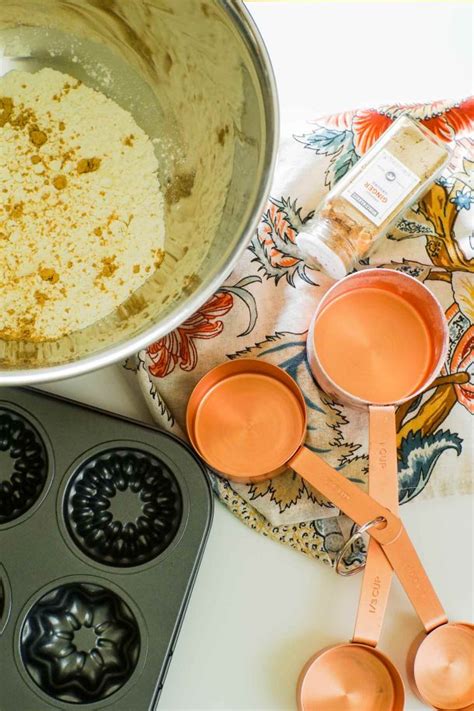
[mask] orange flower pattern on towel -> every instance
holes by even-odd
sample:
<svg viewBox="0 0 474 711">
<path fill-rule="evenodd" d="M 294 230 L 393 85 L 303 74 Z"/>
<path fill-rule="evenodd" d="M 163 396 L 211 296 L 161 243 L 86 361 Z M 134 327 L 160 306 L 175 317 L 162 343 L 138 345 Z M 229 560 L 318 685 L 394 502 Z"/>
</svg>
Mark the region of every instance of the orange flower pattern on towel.
<svg viewBox="0 0 474 711">
<path fill-rule="evenodd" d="M 293 287 L 296 274 L 308 284 L 315 285 L 309 275 L 306 266 L 296 245 L 296 237 L 303 224 L 312 217 L 313 211 L 302 217 L 301 208 L 297 207 L 297 202 L 283 197 L 279 200 L 274 198 L 270 199 L 250 245 L 250 249 L 254 255 L 253 261 L 259 264 L 259 270 L 263 271 L 267 279 L 274 279 L 276 284 L 283 278 Z"/>
<path fill-rule="evenodd" d="M 474 327 L 470 326 L 469 330 L 467 330 L 457 344 L 450 365 L 451 373 L 474 373 Z M 454 384 L 458 401 L 472 414 L 474 414 L 474 384 L 469 381 L 465 383 Z"/>
<path fill-rule="evenodd" d="M 355 149 L 359 156 L 363 155 L 380 137 L 396 118 L 403 114 L 407 114 L 418 120 L 443 141 L 450 142 L 455 135 L 459 138 L 474 128 L 474 97 L 469 97 L 463 101 L 456 103 L 444 101 L 438 101 L 428 104 L 417 103 L 388 105 L 378 109 L 365 109 L 354 111 L 348 111 L 339 115 L 325 117 L 317 124 L 340 131 L 348 130 L 353 133 L 353 141 Z"/>
<path fill-rule="evenodd" d="M 267 250 L 269 261 L 272 266 L 277 267 L 290 268 L 294 266 L 300 261 L 298 257 L 290 255 L 286 249 L 276 247 L 275 235 L 285 244 L 295 244 L 297 231 L 293 228 L 285 213 L 280 206 L 273 202 L 269 206 L 265 214 L 265 218 L 261 221 L 257 229 L 258 238 L 263 247 Z"/>
<path fill-rule="evenodd" d="M 393 122 L 393 119 L 389 116 L 374 110 L 358 111 L 353 118 L 352 127 L 354 135 L 354 143 L 356 150 L 359 155 L 363 155 L 380 137 Z"/>
<path fill-rule="evenodd" d="M 323 117 L 315 122 L 315 128 L 309 133 L 293 137 L 308 149 L 313 150 L 318 154 L 330 157 L 330 162 L 326 172 L 325 184 L 330 188 L 351 169 L 357 161 L 378 139 L 400 115 L 406 114 L 423 124 L 443 141 L 448 142 L 459 140 L 474 129 L 474 98 L 470 97 L 460 102 L 439 101 L 428 104 L 399 104 L 387 105 L 377 109 L 365 109 L 345 112 L 342 114 Z"/>
<path fill-rule="evenodd" d="M 152 344 L 146 351 L 149 373 L 153 376 L 161 379 L 171 375 L 177 366 L 184 372 L 193 371 L 198 362 L 198 349 L 196 341 L 213 339 L 219 336 L 224 330 L 224 323 L 222 319 L 232 310 L 237 300 L 244 305 L 248 317 L 244 330 L 238 336 L 247 336 L 253 329 L 258 317 L 258 310 L 256 301 L 249 287 L 262 281 L 259 275 L 250 275 L 231 285 L 222 286 L 209 300 L 179 327 L 169 334 Z"/>
<path fill-rule="evenodd" d="M 196 367 L 198 355 L 195 340 L 202 339 L 213 339 L 222 332 L 224 325 L 220 319 L 233 308 L 233 297 L 231 293 L 225 292 L 216 292 L 205 304 L 179 327 L 147 348 L 147 354 L 150 359 L 149 371 L 154 377 L 163 378 L 173 372 L 177 365 L 184 371 L 191 371 Z"/>
</svg>

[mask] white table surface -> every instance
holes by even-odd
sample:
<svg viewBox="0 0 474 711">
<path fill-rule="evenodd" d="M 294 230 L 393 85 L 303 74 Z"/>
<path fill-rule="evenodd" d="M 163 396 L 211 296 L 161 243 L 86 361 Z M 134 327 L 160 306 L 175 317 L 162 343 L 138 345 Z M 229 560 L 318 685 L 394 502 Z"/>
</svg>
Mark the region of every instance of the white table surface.
<svg viewBox="0 0 474 711">
<path fill-rule="evenodd" d="M 305 661 L 322 646 L 348 640 L 352 630 L 361 578 L 341 579 L 321 564 L 252 532 L 216 502 L 214 521 L 209 542 L 161 698 L 161 710 L 294 710 L 294 692 L 298 674 Z M 298 3 L 248 3 L 270 52 L 277 78 L 283 120 L 309 118 L 328 112 L 389 102 L 465 96 L 472 92 L 472 7 L 467 3 L 445 2 L 342 3 L 338 2 Z M 402 508 L 405 523 L 451 619 L 473 619 L 473 507 L 468 497 L 452 497 L 425 502 L 415 501 Z M 47 385 L 45 389 L 146 421 L 151 421 L 140 392 L 132 387 L 119 365 L 70 381 Z M 400 586 L 395 582 L 380 647 L 390 655 L 403 675 L 406 650 L 420 626 Z M 416 711 L 426 708 L 407 691 L 406 711 Z M 456 468 L 456 457 L 446 452 L 440 466 Z"/>
</svg>

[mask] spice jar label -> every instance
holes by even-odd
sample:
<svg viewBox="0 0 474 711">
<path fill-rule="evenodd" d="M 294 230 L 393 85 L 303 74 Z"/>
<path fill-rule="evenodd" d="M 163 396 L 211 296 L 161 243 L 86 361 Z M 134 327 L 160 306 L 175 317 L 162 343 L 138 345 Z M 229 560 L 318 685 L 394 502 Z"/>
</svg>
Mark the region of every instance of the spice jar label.
<svg viewBox="0 0 474 711">
<path fill-rule="evenodd" d="M 421 179 L 387 150 L 383 149 L 379 154 L 350 184 L 341 195 L 377 226 L 382 224 L 390 214 L 398 210 L 399 206 Z"/>
</svg>

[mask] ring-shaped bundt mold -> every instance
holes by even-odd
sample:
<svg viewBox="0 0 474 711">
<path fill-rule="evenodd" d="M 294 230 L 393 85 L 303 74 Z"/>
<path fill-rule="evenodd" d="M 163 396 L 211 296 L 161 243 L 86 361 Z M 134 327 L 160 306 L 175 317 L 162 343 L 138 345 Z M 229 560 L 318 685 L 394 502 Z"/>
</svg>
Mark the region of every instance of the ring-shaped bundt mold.
<svg viewBox="0 0 474 711">
<path fill-rule="evenodd" d="M 182 497 L 176 480 L 170 469 L 155 456 L 146 451 L 130 448 L 117 448 L 101 452 L 79 465 L 67 486 L 64 502 L 64 516 L 67 528 L 73 540 L 83 553 L 100 563 L 117 567 L 132 567 L 146 563 L 160 555 L 175 538 L 182 516 Z"/>
<path fill-rule="evenodd" d="M 41 690 L 55 699 L 74 704 L 93 703 L 107 698 L 124 686 L 136 668 L 140 652 L 140 633 L 137 621 L 130 608 L 119 595 L 102 586 L 85 583 L 71 583 L 57 587 L 40 598 L 29 611 L 21 629 L 20 642 L 21 659 L 30 677 Z"/>
<path fill-rule="evenodd" d="M 41 495 L 46 484 L 48 472 L 48 459 L 45 445 L 40 435 L 34 426 L 23 416 L 4 407 L 0 407 L 0 525 L 9 523 L 26 513 L 36 502 Z"/>
</svg>

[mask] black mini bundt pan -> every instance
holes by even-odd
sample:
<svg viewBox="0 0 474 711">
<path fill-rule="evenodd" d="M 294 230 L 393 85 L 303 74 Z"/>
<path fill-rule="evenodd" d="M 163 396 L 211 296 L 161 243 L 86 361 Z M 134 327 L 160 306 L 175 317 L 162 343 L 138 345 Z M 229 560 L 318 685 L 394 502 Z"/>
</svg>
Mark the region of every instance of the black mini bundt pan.
<svg viewBox="0 0 474 711">
<path fill-rule="evenodd" d="M 73 704 L 93 703 L 107 698 L 124 686 L 135 670 L 140 652 L 140 634 L 137 621 L 129 607 L 115 592 L 98 585 L 79 583 L 71 583 L 53 589 L 36 602 L 28 613 L 21 631 L 20 647 L 22 661 L 30 677 L 41 690 L 55 699 Z M 90 641 L 85 648 L 79 636 L 86 629 Z"/>
<path fill-rule="evenodd" d="M 27 419 L 17 413 L 0 406 L 0 455 L 3 462 L 8 458 L 7 472 L 0 470 L 0 525 L 9 523 L 26 513 L 35 503 L 41 495 L 47 481 L 48 469 L 48 460 L 45 446 L 43 441 L 36 429 Z"/>
<path fill-rule="evenodd" d="M 132 567 L 146 563 L 160 555 L 169 545 L 176 535 L 182 516 L 182 498 L 176 479 L 169 468 L 155 456 L 146 451 L 132 448 L 117 448 L 101 452 L 81 464 L 74 473 L 66 489 L 63 512 L 67 528 L 73 540 L 84 554 L 102 564 L 118 567 Z M 128 490 L 136 495 L 141 512 L 137 518 L 132 516 L 126 521 L 115 519 L 110 509 L 113 497 Z"/>
</svg>

